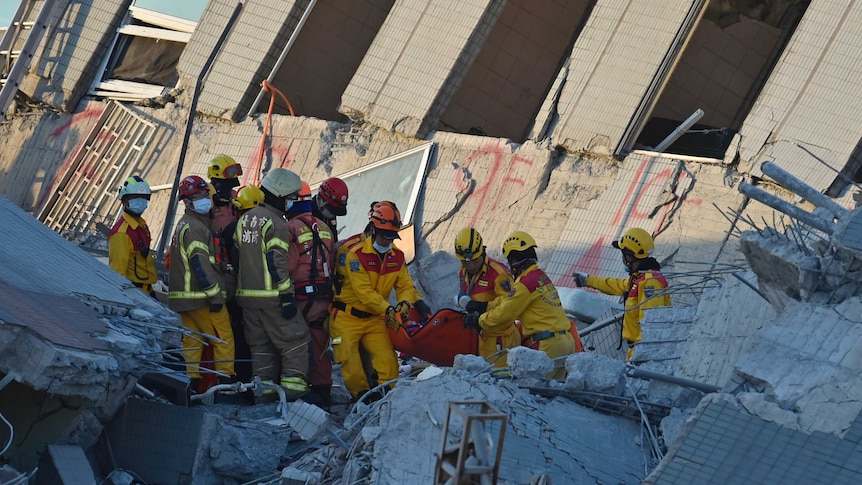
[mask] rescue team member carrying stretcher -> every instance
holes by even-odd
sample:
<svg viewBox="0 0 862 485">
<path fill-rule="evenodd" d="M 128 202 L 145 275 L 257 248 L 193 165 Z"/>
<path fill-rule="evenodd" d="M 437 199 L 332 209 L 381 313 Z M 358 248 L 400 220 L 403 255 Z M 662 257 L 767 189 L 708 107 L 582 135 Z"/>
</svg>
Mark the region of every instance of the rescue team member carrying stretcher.
<svg viewBox="0 0 862 485">
<path fill-rule="evenodd" d="M 385 325 L 400 326 L 401 322 L 409 319 L 408 311 L 412 303 L 422 316 L 422 323 L 427 322 L 432 313 L 413 283 L 407 270 L 404 253 L 393 245 L 393 240 L 399 238 L 398 231 L 401 227 L 401 216 L 394 204 L 385 200 L 374 205 L 369 215 L 371 235 L 355 245 L 347 252 L 340 255 L 338 263 L 343 269 L 344 279 L 339 293 L 335 296 L 330 330 L 335 362 L 341 364 L 341 371 L 346 387 L 355 399 L 369 390 L 368 380 L 362 364 L 359 349 L 360 343 L 370 355 L 373 367 L 382 383 L 392 380 L 398 376 L 399 364 Z M 388 297 L 394 288 L 399 303 L 394 307 L 389 304 Z"/>
<path fill-rule="evenodd" d="M 456 255 L 461 261 L 461 269 L 459 273 L 459 284 L 458 305 L 463 306 L 468 313 L 482 313 L 494 308 L 506 297 L 512 296 L 514 292 L 512 275 L 502 263 L 488 256 L 480 233 L 473 228 L 464 228 L 457 234 L 454 245 Z M 512 318 L 508 323 L 485 329 L 479 336 L 478 354 L 496 367 L 501 368 L 507 366 L 507 354 L 503 350 L 519 346 L 521 341 L 520 332 Z M 464 306 L 461 302 L 465 296 L 470 299 Z"/>
<path fill-rule="evenodd" d="M 549 357 L 554 358 L 565 356 L 576 352 L 575 341 L 570 331 L 571 323 L 566 315 L 557 291 L 550 279 L 537 265 L 536 244 L 532 236 L 522 231 L 514 231 L 503 243 L 503 253 L 515 278 L 513 294 L 502 299 L 485 313 L 469 313 L 464 318 L 464 325 L 483 332 L 488 329 L 493 329 L 510 324 L 513 319 L 519 319 L 524 337 L 523 345 L 547 353 Z M 548 374 L 549 379 L 566 379 L 566 369 L 560 369 Z"/>
</svg>

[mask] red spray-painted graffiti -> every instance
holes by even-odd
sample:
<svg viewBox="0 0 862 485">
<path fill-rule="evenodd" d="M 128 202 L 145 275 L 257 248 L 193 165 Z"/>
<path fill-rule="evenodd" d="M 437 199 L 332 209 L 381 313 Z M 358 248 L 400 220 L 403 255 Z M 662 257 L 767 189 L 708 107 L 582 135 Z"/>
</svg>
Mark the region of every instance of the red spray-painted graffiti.
<svg viewBox="0 0 862 485">
<path fill-rule="evenodd" d="M 524 180 L 513 175 L 518 165 L 532 166 L 534 162 L 527 158 L 517 155 L 511 155 L 507 161 L 503 151 L 505 146 L 501 143 L 486 145 L 472 154 L 463 165 L 455 167 L 462 176 L 456 176 L 456 186 L 459 191 L 466 190 L 468 182 L 463 175 L 463 169 L 468 169 L 472 166 L 477 166 L 490 161 L 491 166 L 487 179 L 483 184 L 477 181 L 477 185 L 470 197 L 471 200 L 476 200 L 476 205 L 470 225 L 474 225 L 482 217 L 488 203 L 489 190 L 496 188 L 496 195 L 490 203 L 489 213 L 495 212 L 503 195 L 507 193 L 509 187 L 516 186 L 521 187 L 525 184 Z"/>
<path fill-rule="evenodd" d="M 272 167 L 280 167 L 289 169 L 294 159 L 295 153 L 292 142 L 289 140 L 285 142 L 274 141 L 272 146 L 266 151 L 271 155 L 272 163 Z M 242 185 L 244 186 L 253 183 L 259 184 L 260 178 L 259 172 L 261 168 L 261 162 L 258 148 L 254 150 L 246 156 L 246 161 L 243 165 Z"/>
<path fill-rule="evenodd" d="M 62 164 L 49 184 L 43 185 L 42 191 L 35 206 L 41 211 L 49 196 L 54 192 L 58 178 L 64 175 L 73 161 L 86 140 L 84 133 L 90 129 L 80 131 L 81 136 L 75 148 Z M 90 107 L 83 111 L 75 114 L 67 121 L 62 124 L 52 132 L 51 138 L 57 138 L 62 136 L 70 129 L 85 121 L 100 117 L 104 109 L 101 107 Z"/>
<path fill-rule="evenodd" d="M 673 203 L 666 204 L 660 208 L 658 213 L 654 213 L 656 208 L 645 204 L 644 198 L 651 186 L 668 184 L 673 174 L 672 168 L 667 168 L 653 175 L 649 176 L 648 168 L 652 159 L 647 158 L 640 163 L 622 200 L 607 225 L 612 230 L 621 231 L 631 227 L 642 227 L 648 231 L 653 232 L 662 227 L 667 215 L 674 205 Z M 586 252 L 559 277 L 555 283 L 560 286 L 571 287 L 575 286 L 572 275 L 572 271 L 581 271 L 592 274 L 599 271 L 603 260 L 602 255 L 609 247 L 609 241 L 612 236 L 602 235 L 592 244 Z M 685 198 L 684 202 L 700 205 L 702 201 L 698 199 Z M 677 175 L 677 184 L 688 175 L 683 171 Z M 643 177 L 649 177 L 642 182 Z"/>
</svg>

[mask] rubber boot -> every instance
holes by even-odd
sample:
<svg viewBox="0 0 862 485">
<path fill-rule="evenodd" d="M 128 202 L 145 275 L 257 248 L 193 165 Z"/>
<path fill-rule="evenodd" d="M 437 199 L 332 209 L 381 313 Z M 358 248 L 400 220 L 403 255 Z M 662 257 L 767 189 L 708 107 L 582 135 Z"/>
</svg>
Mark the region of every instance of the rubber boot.
<svg viewBox="0 0 862 485">
<path fill-rule="evenodd" d="M 309 393 L 301 397 L 301 400 L 309 404 L 311 404 L 326 410 L 330 408 L 331 385 L 312 385 Z"/>
<path fill-rule="evenodd" d="M 324 408 L 328 410 L 331 405 L 331 385 L 319 385 L 315 386 L 312 386 L 312 392 L 320 396 Z"/>
</svg>

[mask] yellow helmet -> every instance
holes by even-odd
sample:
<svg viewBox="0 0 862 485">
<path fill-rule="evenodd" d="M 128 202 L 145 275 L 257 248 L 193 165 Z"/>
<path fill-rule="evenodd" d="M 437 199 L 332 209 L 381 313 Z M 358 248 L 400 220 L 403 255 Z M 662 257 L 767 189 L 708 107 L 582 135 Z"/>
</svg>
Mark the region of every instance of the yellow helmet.
<svg viewBox="0 0 862 485">
<path fill-rule="evenodd" d="M 469 262 L 483 256 L 485 248 L 483 245 L 483 240 L 479 232 L 472 228 L 463 228 L 456 236 L 454 246 L 456 255 L 462 262 Z"/>
<path fill-rule="evenodd" d="M 631 228 L 624 232 L 619 241 L 613 241 L 612 246 L 618 249 L 630 251 L 636 259 L 643 259 L 649 256 L 654 247 L 654 241 L 651 235 L 643 229 L 639 228 Z"/>
<path fill-rule="evenodd" d="M 503 256 L 508 259 L 512 251 L 524 251 L 528 249 L 537 247 L 535 240 L 527 233 L 523 231 L 515 231 L 509 235 L 503 244 Z"/>
<path fill-rule="evenodd" d="M 243 173 L 240 165 L 230 156 L 223 154 L 218 154 L 210 162 L 208 170 L 208 177 L 211 179 L 236 179 Z"/>
<path fill-rule="evenodd" d="M 241 187 L 232 203 L 238 210 L 247 210 L 257 206 L 264 201 L 264 194 L 259 187 L 252 185 Z"/>
</svg>

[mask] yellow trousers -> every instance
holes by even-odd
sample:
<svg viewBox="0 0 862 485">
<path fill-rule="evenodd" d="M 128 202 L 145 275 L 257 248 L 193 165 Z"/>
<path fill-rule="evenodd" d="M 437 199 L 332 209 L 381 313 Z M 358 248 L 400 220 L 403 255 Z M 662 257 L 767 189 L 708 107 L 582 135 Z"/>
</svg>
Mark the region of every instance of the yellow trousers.
<svg viewBox="0 0 862 485">
<path fill-rule="evenodd" d="M 562 335 L 557 335 L 539 342 L 539 349 L 545 352 L 552 359 L 569 355 L 575 353 L 575 342 L 571 333 L 567 332 Z M 565 359 L 560 359 L 555 361 L 555 366 L 563 366 L 562 369 L 556 370 L 546 376 L 551 379 L 564 380 L 567 374 L 565 368 Z"/>
<path fill-rule="evenodd" d="M 374 316 L 367 318 L 358 318 L 344 311 L 335 310 L 330 325 L 330 333 L 335 362 L 341 364 L 341 373 L 347 388 L 353 397 L 357 397 L 361 393 L 369 389 L 368 381 L 360 354 L 359 348 L 361 344 L 371 358 L 371 364 L 381 383 L 397 378 L 399 367 L 394 348 L 388 333 L 383 316 Z"/>
<path fill-rule="evenodd" d="M 210 312 L 210 307 L 206 306 L 193 310 L 180 312 L 182 322 L 185 327 L 193 331 L 203 333 L 214 336 L 224 341 L 224 343 L 212 341 L 198 334 L 190 335 L 184 335 L 182 341 L 184 358 L 187 363 L 187 373 L 190 378 L 200 378 L 200 363 L 203 353 L 203 341 L 213 346 L 214 366 L 215 370 L 229 376 L 235 375 L 234 367 L 235 351 L 233 334 L 228 314 L 224 307 L 218 312 Z"/>
<path fill-rule="evenodd" d="M 478 349 L 478 354 L 484 358 L 496 368 L 502 368 L 507 366 L 507 353 L 497 354 L 503 350 L 518 347 L 521 343 L 521 334 L 517 327 L 512 322 L 507 328 L 501 329 L 494 327 L 493 331 L 485 330 L 479 338 Z"/>
</svg>

